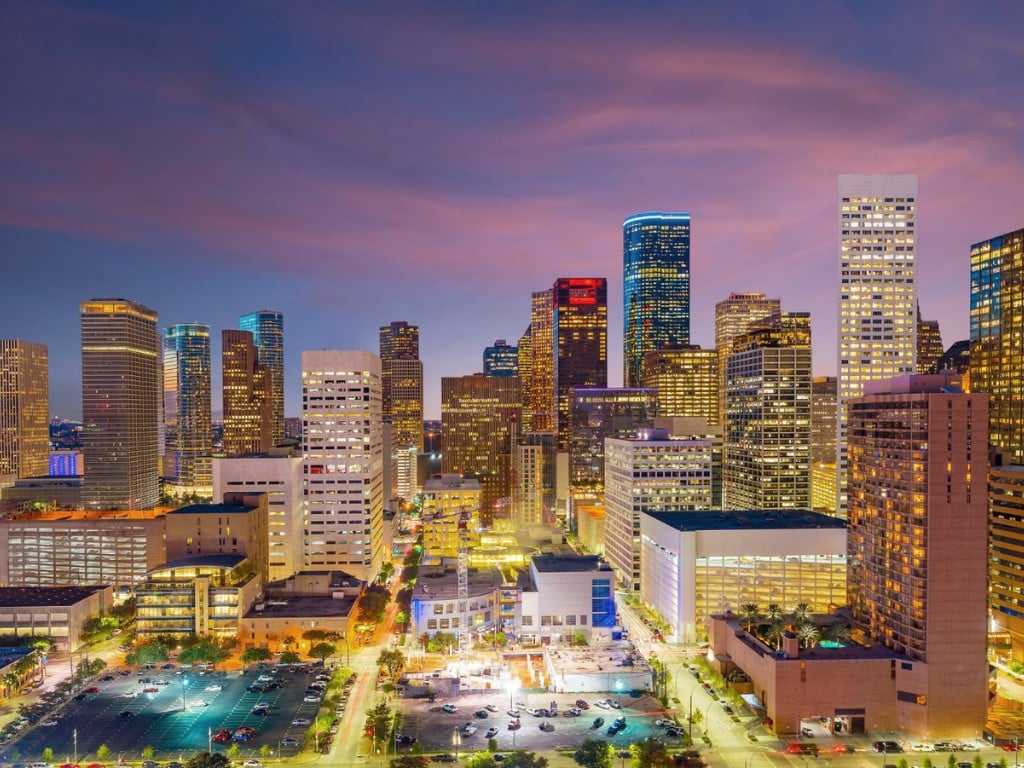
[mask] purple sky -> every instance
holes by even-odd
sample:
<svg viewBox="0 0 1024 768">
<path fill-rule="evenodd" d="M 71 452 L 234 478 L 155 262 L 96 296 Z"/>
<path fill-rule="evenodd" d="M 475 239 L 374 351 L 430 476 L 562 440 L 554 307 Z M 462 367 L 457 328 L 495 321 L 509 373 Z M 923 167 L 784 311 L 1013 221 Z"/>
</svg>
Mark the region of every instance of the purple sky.
<svg viewBox="0 0 1024 768">
<path fill-rule="evenodd" d="M 123 296 L 158 310 L 162 324 L 205 321 L 215 332 L 215 389 L 219 391 L 219 329 L 237 326 L 237 315 L 266 307 L 285 312 L 287 413 L 298 416 L 301 349 L 377 349 L 377 328 L 395 319 L 420 324 L 429 417 L 440 416 L 440 376 L 478 372 L 483 348 L 499 337 L 515 343 L 528 324 L 530 295 L 565 275 L 609 278 L 609 384 L 621 384 L 621 222 L 633 212 L 653 210 L 692 212 L 692 339 L 713 345 L 713 305 L 733 291 L 760 290 L 782 298 L 784 309 L 812 312 L 816 374 L 835 372 L 838 173 L 917 173 L 919 177 L 919 290 L 924 317 L 940 319 L 945 344 L 967 336 L 970 243 L 1024 226 L 1024 47 L 1020 43 L 1024 6 L 1016 2 L 558 3 L 69 2 L 0 2 L 0 251 L 3 266 L 0 335 L 49 344 L 53 415 L 80 415 L 78 301 L 95 296 Z"/>
</svg>

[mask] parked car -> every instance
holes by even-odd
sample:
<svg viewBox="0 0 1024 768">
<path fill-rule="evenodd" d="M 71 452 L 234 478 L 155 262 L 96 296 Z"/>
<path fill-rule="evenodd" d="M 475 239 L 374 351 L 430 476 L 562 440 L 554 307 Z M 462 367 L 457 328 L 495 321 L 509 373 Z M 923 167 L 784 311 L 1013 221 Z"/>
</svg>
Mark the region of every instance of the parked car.
<svg viewBox="0 0 1024 768">
<path fill-rule="evenodd" d="M 400 745 L 407 744 L 412 744 L 416 742 L 416 738 L 412 736 L 403 734 L 395 734 L 395 742 Z"/>
<path fill-rule="evenodd" d="M 470 736 L 474 735 L 477 731 L 476 726 L 471 723 L 466 723 L 462 728 L 462 734 L 465 736 Z"/>
<path fill-rule="evenodd" d="M 454 754 L 448 753 L 444 753 L 435 755 L 431 758 L 433 762 L 445 763 L 449 763 L 456 762 L 457 758 Z"/>
<path fill-rule="evenodd" d="M 474 717 L 481 719 L 486 719 L 488 716 L 488 712 L 485 710 L 478 710 L 474 712 Z"/>
<path fill-rule="evenodd" d="M 261 761 L 254 759 L 248 759 L 243 764 L 243 768 L 263 768 L 263 764 Z"/>
<path fill-rule="evenodd" d="M 521 721 L 518 719 L 514 719 L 509 722 L 507 729 L 514 731 L 520 729 L 521 725 Z"/>
<path fill-rule="evenodd" d="M 457 707 L 451 703 L 442 705 L 442 710 L 447 713 L 454 713 L 457 711 Z"/>
<path fill-rule="evenodd" d="M 281 740 L 280 745 L 288 747 L 295 747 L 299 746 L 299 742 L 295 739 L 290 737 L 288 737 Z"/>
<path fill-rule="evenodd" d="M 515 718 L 519 718 L 521 715 L 520 710 L 514 708 L 507 710 L 507 714 L 511 717 Z"/>
<path fill-rule="evenodd" d="M 490 703 L 485 705 L 485 709 L 492 713 L 496 713 L 500 710 L 499 709 L 496 705 Z"/>
<path fill-rule="evenodd" d="M 582 710 L 587 710 L 591 707 L 584 699 L 579 699 L 574 702 L 576 707 Z"/>
<path fill-rule="evenodd" d="M 591 728 L 596 729 L 600 728 L 605 722 L 603 717 L 597 717 L 593 722 Z"/>
<path fill-rule="evenodd" d="M 665 735 L 669 737 L 680 738 L 685 734 L 684 730 L 680 727 L 676 726 L 671 726 L 665 730 Z"/>
<path fill-rule="evenodd" d="M 563 717 L 577 717 L 582 715 L 582 709 L 575 707 L 571 707 L 563 713 Z"/>
<path fill-rule="evenodd" d="M 291 721 L 291 725 L 298 727 L 309 726 L 312 722 L 307 718 L 296 718 Z"/>
<path fill-rule="evenodd" d="M 540 723 L 539 728 L 540 730 L 546 732 L 551 732 L 555 730 L 555 728 L 553 724 L 547 721 Z"/>
<path fill-rule="evenodd" d="M 487 739 L 492 738 L 497 735 L 498 731 L 497 727 L 492 726 L 486 731 L 485 736 Z"/>
</svg>

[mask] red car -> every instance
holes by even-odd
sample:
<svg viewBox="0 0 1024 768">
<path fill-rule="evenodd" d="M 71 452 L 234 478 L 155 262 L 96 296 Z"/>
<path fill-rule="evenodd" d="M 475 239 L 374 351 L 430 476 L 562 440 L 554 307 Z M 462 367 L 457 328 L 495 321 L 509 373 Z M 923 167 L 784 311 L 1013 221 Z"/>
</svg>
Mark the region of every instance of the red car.
<svg viewBox="0 0 1024 768">
<path fill-rule="evenodd" d="M 1019 751 L 1020 745 L 1014 742 L 1007 742 L 1002 745 L 1002 749 L 1006 751 L 1011 752 Z"/>
<path fill-rule="evenodd" d="M 213 742 L 221 744 L 230 742 L 232 739 L 232 734 L 229 732 L 216 732 L 212 737 Z"/>
<path fill-rule="evenodd" d="M 155 693 L 159 692 L 159 688 L 154 686 L 150 686 L 143 689 L 143 693 Z"/>
<path fill-rule="evenodd" d="M 100 692 L 100 688 L 95 686 L 85 688 L 83 692 L 89 694 L 96 694 Z"/>
</svg>

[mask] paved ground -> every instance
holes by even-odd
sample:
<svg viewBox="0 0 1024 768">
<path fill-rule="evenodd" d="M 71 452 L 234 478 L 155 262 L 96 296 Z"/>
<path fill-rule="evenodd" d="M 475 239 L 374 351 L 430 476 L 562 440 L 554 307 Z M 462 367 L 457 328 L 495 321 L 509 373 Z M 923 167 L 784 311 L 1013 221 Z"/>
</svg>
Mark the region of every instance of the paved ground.
<svg viewBox="0 0 1024 768">
<path fill-rule="evenodd" d="M 455 751 L 456 743 L 461 751 L 485 749 L 487 744 L 486 731 L 491 726 L 499 728 L 495 738 L 501 751 L 515 748 L 544 751 L 576 748 L 583 739 L 597 736 L 623 747 L 650 735 L 663 736 L 663 730 L 654 726 L 655 719 L 666 716 L 656 700 L 649 696 L 634 698 L 627 694 L 620 696 L 621 709 L 602 709 L 593 705 L 598 699 L 615 698 L 614 694 L 562 694 L 536 693 L 525 696 L 519 691 L 514 701 L 522 706 L 521 727 L 518 731 L 508 730 L 512 718 L 506 713 L 510 706 L 510 696 L 505 693 L 496 691 L 492 693 L 467 694 L 431 704 L 425 699 L 399 699 L 403 720 L 402 733 L 413 736 L 425 751 Z M 526 707 L 548 707 L 551 701 L 557 702 L 559 712 L 563 713 L 572 706 L 577 698 L 585 699 L 591 706 L 581 717 L 535 718 L 524 711 Z M 613 737 L 607 735 L 606 728 L 619 715 L 626 717 L 627 728 Z M 474 718 L 474 712 L 483 709 L 486 704 L 493 704 L 500 710 L 484 719 Z M 473 736 L 455 736 L 456 732 L 468 720 L 478 727 Z M 555 726 L 552 732 L 542 732 L 539 727 L 543 722 Z M 456 713 L 446 713 L 442 704 L 454 704 L 457 708 Z M 593 726 L 596 717 L 604 717 L 605 724 L 597 730 Z"/>
<path fill-rule="evenodd" d="M 210 734 L 218 728 L 235 729 L 244 724 L 259 732 L 250 742 L 240 744 L 243 755 L 255 755 L 265 743 L 282 755 L 297 753 L 298 748 L 281 745 L 282 740 L 292 738 L 301 744 L 308 726 L 291 726 L 292 719 L 299 718 L 314 720 L 319 704 L 302 702 L 307 684 L 313 680 L 314 672 L 279 672 L 285 684 L 279 689 L 263 693 L 250 693 L 245 690 L 265 669 L 246 673 L 176 674 L 177 670 L 158 670 L 128 675 L 114 674 L 114 680 L 94 682 L 101 690 L 82 701 L 70 701 L 61 709 L 58 724 L 48 727 L 39 724 L 19 739 L 3 747 L 6 754 L 19 753 L 22 759 L 39 756 L 46 747 L 52 748 L 58 763 L 74 756 L 76 737 L 79 762 L 85 762 L 104 743 L 114 756 L 122 752 L 136 756 L 144 746 L 154 747 L 156 758 L 173 759 L 207 749 Z M 257 702 L 270 704 L 269 716 L 260 717 L 250 713 Z M 226 750 L 230 744 L 213 744 L 214 750 Z M 142 682 L 146 679 L 167 681 L 164 685 Z M 224 685 L 223 691 L 212 690 L 216 685 Z"/>
</svg>

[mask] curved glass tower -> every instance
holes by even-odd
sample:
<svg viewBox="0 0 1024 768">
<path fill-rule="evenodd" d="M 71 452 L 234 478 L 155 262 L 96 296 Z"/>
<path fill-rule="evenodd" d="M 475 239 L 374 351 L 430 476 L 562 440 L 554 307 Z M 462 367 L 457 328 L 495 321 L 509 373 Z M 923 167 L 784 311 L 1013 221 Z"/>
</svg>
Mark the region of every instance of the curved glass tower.
<svg viewBox="0 0 1024 768">
<path fill-rule="evenodd" d="M 630 216 L 623 223 L 624 351 L 624 387 L 642 387 L 644 355 L 648 352 L 669 345 L 688 345 L 690 336 L 690 213 L 649 212 Z"/>
</svg>

